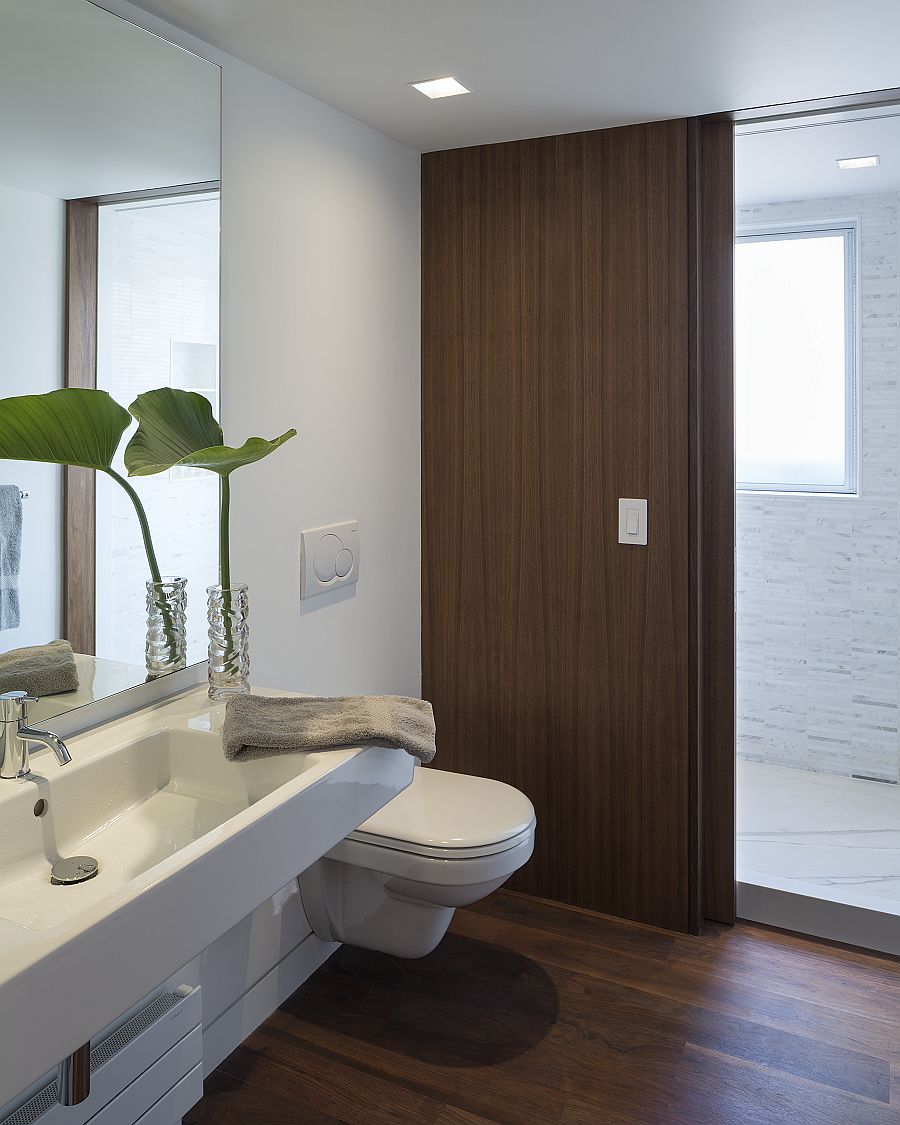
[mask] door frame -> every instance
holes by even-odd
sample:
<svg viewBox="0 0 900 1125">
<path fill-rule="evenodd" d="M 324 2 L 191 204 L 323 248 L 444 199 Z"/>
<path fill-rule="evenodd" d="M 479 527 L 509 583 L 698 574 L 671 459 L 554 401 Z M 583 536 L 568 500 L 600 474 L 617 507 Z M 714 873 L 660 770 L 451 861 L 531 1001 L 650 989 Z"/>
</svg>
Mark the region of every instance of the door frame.
<svg viewBox="0 0 900 1125">
<path fill-rule="evenodd" d="M 65 239 L 66 243 L 64 381 L 65 388 L 95 389 L 97 381 L 97 305 L 99 201 L 93 198 L 67 200 L 65 211 Z M 96 655 L 96 521 L 95 475 L 93 470 L 67 466 L 63 470 L 63 581 L 62 632 L 77 653 Z"/>
<path fill-rule="evenodd" d="M 689 390 L 689 707 L 692 792 L 691 797 L 691 919 L 698 933 L 706 917 L 730 925 L 736 915 L 735 840 L 735 647 L 733 327 L 733 258 L 734 252 L 733 121 L 726 115 L 688 120 Z"/>
<path fill-rule="evenodd" d="M 736 916 L 736 693 L 734 514 L 735 503 L 733 369 L 733 253 L 724 254 L 724 223 L 731 223 L 730 242 L 734 236 L 733 169 L 728 169 L 725 148 L 733 152 L 734 127 L 738 124 L 830 115 L 844 111 L 900 105 L 900 87 L 736 110 L 689 120 L 690 191 L 690 247 L 692 341 L 690 357 L 691 599 L 691 684 L 692 749 L 695 756 L 692 828 L 697 840 L 692 912 L 699 929 L 704 918 L 732 924 Z M 729 201 L 720 182 L 727 177 Z"/>
</svg>

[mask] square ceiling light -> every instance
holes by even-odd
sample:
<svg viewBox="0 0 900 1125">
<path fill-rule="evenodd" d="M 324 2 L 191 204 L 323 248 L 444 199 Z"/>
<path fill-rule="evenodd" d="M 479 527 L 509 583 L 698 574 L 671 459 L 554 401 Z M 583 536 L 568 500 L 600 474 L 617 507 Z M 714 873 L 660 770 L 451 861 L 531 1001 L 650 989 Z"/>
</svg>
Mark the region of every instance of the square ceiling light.
<svg viewBox="0 0 900 1125">
<path fill-rule="evenodd" d="M 411 86 L 431 99 L 436 99 L 470 93 L 470 90 L 463 85 L 453 76 L 448 76 L 419 82 L 410 83 Z"/>
<path fill-rule="evenodd" d="M 875 167 L 879 165 L 879 155 L 870 155 L 861 157 L 837 159 L 838 167 L 842 170 L 850 170 Z"/>
</svg>

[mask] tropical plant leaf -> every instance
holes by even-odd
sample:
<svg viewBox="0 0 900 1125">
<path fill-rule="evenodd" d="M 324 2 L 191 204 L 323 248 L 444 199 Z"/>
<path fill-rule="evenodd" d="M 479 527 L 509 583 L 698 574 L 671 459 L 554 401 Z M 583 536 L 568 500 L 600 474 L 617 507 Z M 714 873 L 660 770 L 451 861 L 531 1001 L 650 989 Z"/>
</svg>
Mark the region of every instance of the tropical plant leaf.
<svg viewBox="0 0 900 1125">
<path fill-rule="evenodd" d="M 129 409 L 140 424 L 125 449 L 124 457 L 129 476 L 152 475 L 177 466 L 202 468 L 220 475 L 219 564 L 219 581 L 224 588 L 230 586 L 230 556 L 229 537 L 230 515 L 230 473 L 239 467 L 261 460 L 297 434 L 293 428 L 271 441 L 253 436 L 238 448 L 224 445 L 221 427 L 214 418 L 209 401 L 199 393 L 173 388 L 159 388 L 139 395 Z"/>
<path fill-rule="evenodd" d="M 139 497 L 131 485 L 111 467 L 123 434 L 131 423 L 131 415 L 106 392 L 93 389 L 65 388 L 41 394 L 0 399 L 0 459 L 45 462 L 102 471 L 115 480 L 126 492 L 133 505 L 139 522 L 151 576 L 156 582 L 160 575 L 146 514 Z"/>
<path fill-rule="evenodd" d="M 261 460 L 296 435 L 296 430 L 292 429 L 272 440 L 252 436 L 240 447 L 224 446 L 221 428 L 214 418 L 209 401 L 199 393 L 171 388 L 159 388 L 138 396 L 129 409 L 140 424 L 126 447 L 124 457 L 129 476 L 152 475 L 177 466 L 202 468 L 226 477 L 236 468 Z"/>
<path fill-rule="evenodd" d="M 139 426 L 126 447 L 124 457 L 129 476 L 152 475 L 168 469 L 199 450 L 221 446 L 223 442 L 223 432 L 213 416 L 211 403 L 199 393 L 169 388 L 160 388 L 140 394 L 129 407 L 130 413 L 139 421 Z"/>
<path fill-rule="evenodd" d="M 103 390 L 65 388 L 41 394 L 0 399 L 0 459 L 46 462 L 109 471 L 123 433 L 131 421 L 129 413 Z"/>
</svg>

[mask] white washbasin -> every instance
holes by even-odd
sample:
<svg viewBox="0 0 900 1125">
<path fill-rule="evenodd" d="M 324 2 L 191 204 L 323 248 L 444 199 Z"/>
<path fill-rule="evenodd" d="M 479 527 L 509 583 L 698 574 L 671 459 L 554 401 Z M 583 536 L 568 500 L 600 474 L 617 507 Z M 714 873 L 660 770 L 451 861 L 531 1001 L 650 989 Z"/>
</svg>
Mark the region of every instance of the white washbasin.
<svg viewBox="0 0 900 1125">
<path fill-rule="evenodd" d="M 73 917 L 208 833 L 277 788 L 302 776 L 319 759 L 314 754 L 235 765 L 225 761 L 219 736 L 211 731 L 166 728 L 126 744 L 113 753 L 84 763 L 83 768 L 55 770 L 29 784 L 16 785 L 14 799 L 3 804 L 4 821 L 0 827 L 0 918 L 34 929 L 55 926 Z M 65 886 L 51 885 L 50 868 L 57 859 L 89 853 L 99 864 L 99 874 L 88 882 Z M 37 801 L 43 801 L 41 816 L 34 814 Z"/>
<path fill-rule="evenodd" d="M 0 1009 L 4 1030 L 0 1066 L 0 1106 L 165 980 L 337 843 L 411 782 L 412 758 L 400 751 L 369 748 L 317 754 L 291 754 L 238 765 L 225 761 L 219 732 L 225 708 L 211 705 L 202 690 L 68 740 L 73 763 L 59 768 L 48 750 L 31 757 L 33 777 L 25 781 L 0 781 Z M 78 885 L 52 885 L 49 872 L 55 860 L 85 854 L 97 858 L 98 875 Z"/>
</svg>

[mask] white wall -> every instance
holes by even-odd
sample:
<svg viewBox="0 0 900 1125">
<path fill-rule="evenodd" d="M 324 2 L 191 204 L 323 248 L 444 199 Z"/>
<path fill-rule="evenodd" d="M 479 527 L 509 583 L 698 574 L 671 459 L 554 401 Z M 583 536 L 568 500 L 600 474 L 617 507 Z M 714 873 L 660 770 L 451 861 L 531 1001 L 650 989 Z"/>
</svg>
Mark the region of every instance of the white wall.
<svg viewBox="0 0 900 1125">
<path fill-rule="evenodd" d="M 0 185 L 0 397 L 47 392 L 62 386 L 63 338 L 64 232 L 64 204 L 60 199 Z M 61 505 L 62 471 L 57 466 L 0 461 L 0 483 L 13 483 L 31 494 L 24 504 L 20 591 L 21 627 L 0 632 L 0 651 L 32 644 L 42 644 L 59 636 L 61 615 Z"/>
<path fill-rule="evenodd" d="M 859 217 L 860 261 L 860 495 L 856 497 L 737 493 L 738 752 L 743 758 L 847 775 L 855 773 L 897 782 L 900 771 L 900 683 L 898 567 L 900 563 L 900 231 L 900 195 L 894 193 L 764 205 L 738 209 L 739 224 Z"/>
<path fill-rule="evenodd" d="M 301 436 L 264 462 L 239 471 L 233 479 L 233 578 L 250 583 L 252 678 L 255 685 L 323 693 L 420 692 L 419 225 L 419 155 L 289 86 L 174 29 L 121 0 L 105 5 L 223 66 L 222 255 L 222 394 L 226 439 L 237 444 L 253 433 L 269 437 L 295 425 Z M 299 529 L 356 518 L 360 522 L 361 576 L 356 591 L 299 603 Z"/>
</svg>

